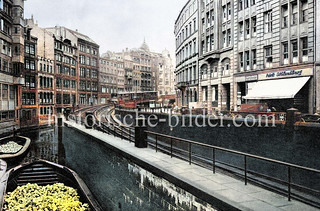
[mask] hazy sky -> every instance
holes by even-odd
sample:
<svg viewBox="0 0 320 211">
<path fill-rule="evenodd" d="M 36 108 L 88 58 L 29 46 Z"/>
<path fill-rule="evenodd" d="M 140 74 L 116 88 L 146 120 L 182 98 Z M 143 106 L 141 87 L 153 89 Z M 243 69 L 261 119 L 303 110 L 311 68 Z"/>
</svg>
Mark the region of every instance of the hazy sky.
<svg viewBox="0 0 320 211">
<path fill-rule="evenodd" d="M 173 54 L 175 48 L 174 27 L 174 23 L 180 12 L 187 0 L 29 0 L 25 2 L 25 18 L 30 18 L 32 14 L 40 27 L 52 27 L 56 25 L 67 27 L 74 30 L 78 29 L 80 33 L 86 34 L 94 40 L 100 45 L 100 53 L 104 53 L 108 50 L 115 51 L 121 51 L 127 47 L 130 48 L 140 47 L 143 41 L 144 37 L 151 50 L 158 52 L 162 52 L 166 47 Z"/>
</svg>

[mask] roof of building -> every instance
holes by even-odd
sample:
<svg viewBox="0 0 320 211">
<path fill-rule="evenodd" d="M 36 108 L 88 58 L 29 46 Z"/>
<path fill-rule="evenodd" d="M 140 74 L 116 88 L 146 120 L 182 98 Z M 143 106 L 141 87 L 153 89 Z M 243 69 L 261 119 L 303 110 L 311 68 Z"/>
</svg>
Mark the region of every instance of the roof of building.
<svg viewBox="0 0 320 211">
<path fill-rule="evenodd" d="M 149 47 L 146 42 L 144 38 L 144 41 L 140 48 L 142 50 L 146 51 L 150 51 Z"/>
<path fill-rule="evenodd" d="M 74 31 L 70 29 L 68 29 L 70 32 L 80 39 L 81 39 L 85 41 L 90 42 L 97 45 L 97 43 L 89 37 L 86 35 L 80 33 L 76 31 Z"/>
<path fill-rule="evenodd" d="M 67 30 L 77 38 L 91 43 L 97 45 L 98 45 L 97 43 L 88 36 L 73 30 L 63 26 L 59 26 L 57 27 L 63 28 L 66 30 Z M 56 27 L 48 27 L 50 28 L 46 28 L 49 29 L 55 29 Z"/>
</svg>

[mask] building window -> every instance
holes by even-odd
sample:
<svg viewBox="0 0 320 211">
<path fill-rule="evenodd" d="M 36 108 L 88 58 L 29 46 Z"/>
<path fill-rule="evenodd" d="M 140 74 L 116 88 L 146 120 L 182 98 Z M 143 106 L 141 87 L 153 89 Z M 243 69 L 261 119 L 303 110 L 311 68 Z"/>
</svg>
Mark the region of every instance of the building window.
<svg viewBox="0 0 320 211">
<path fill-rule="evenodd" d="M 89 81 L 87 81 L 87 82 L 86 86 L 87 84 L 86 89 L 87 91 L 91 91 L 91 82 Z"/>
<path fill-rule="evenodd" d="M 245 19 L 245 36 L 246 34 L 245 38 L 247 39 L 250 38 L 250 22 L 248 18 L 246 21 Z"/>
<path fill-rule="evenodd" d="M 207 27 L 211 24 L 210 17 L 210 13 L 208 12 L 206 13 L 207 23 Z"/>
<path fill-rule="evenodd" d="M 301 0 L 301 22 L 307 22 L 308 20 L 308 7 L 307 0 L 303 0 L 302 2 Z"/>
<path fill-rule="evenodd" d="M 256 32 L 257 28 L 256 29 L 257 26 L 256 25 L 257 21 L 256 23 L 256 17 L 252 17 L 251 21 L 252 31 L 252 36 L 255 37 L 256 36 Z"/>
<path fill-rule="evenodd" d="M 31 88 L 35 88 L 35 77 L 34 76 L 30 76 L 26 75 L 25 78 L 25 87 Z"/>
<path fill-rule="evenodd" d="M 288 42 L 285 42 L 281 45 L 283 45 L 283 56 L 284 60 L 283 63 L 284 65 L 288 64 L 288 57 L 289 59 L 288 50 Z"/>
<path fill-rule="evenodd" d="M 76 72 L 75 68 L 71 68 L 70 71 L 70 75 L 72 76 L 76 76 Z"/>
<path fill-rule="evenodd" d="M 226 65 L 225 63 L 222 67 L 222 76 L 226 76 L 229 75 L 229 70 L 230 66 L 228 62 Z"/>
<path fill-rule="evenodd" d="M 86 60 L 85 56 L 81 55 L 79 56 L 80 64 L 84 64 L 85 65 L 86 64 Z"/>
<path fill-rule="evenodd" d="M 282 8 L 282 26 L 283 28 L 287 28 L 288 26 L 288 8 L 287 4 L 285 5 L 283 5 Z"/>
<path fill-rule="evenodd" d="M 245 51 L 245 55 L 246 65 L 246 70 L 250 70 L 250 55 L 249 51 Z"/>
<path fill-rule="evenodd" d="M 205 19 L 203 17 L 202 22 L 202 31 L 204 34 L 205 30 Z"/>
<path fill-rule="evenodd" d="M 271 33 L 272 31 L 272 12 L 271 10 L 264 13 L 264 25 L 265 25 L 264 27 L 265 33 Z"/>
<path fill-rule="evenodd" d="M 56 104 L 61 104 L 62 102 L 62 98 L 61 94 L 57 94 L 56 97 Z"/>
<path fill-rule="evenodd" d="M 35 62 L 36 61 L 32 60 L 30 62 L 30 70 L 35 70 Z"/>
<path fill-rule="evenodd" d="M 230 20 L 232 15 L 232 11 L 231 8 L 232 10 L 231 5 L 230 3 L 227 3 L 227 7 L 228 17 L 227 16 L 228 20 Z"/>
<path fill-rule="evenodd" d="M 252 53 L 252 69 L 256 69 L 257 57 L 256 53 L 256 49 L 253 49 L 251 53 Z"/>
<path fill-rule="evenodd" d="M 249 0 L 244 0 L 244 8 L 248 8 L 249 6 Z"/>
<path fill-rule="evenodd" d="M 293 62 L 296 63 L 297 62 L 296 58 L 298 57 L 298 45 L 297 40 L 292 40 L 291 43 L 292 48 L 292 52 Z"/>
<path fill-rule="evenodd" d="M 205 42 L 203 40 L 201 43 L 202 50 L 202 54 L 205 54 Z"/>
<path fill-rule="evenodd" d="M 90 78 L 91 77 L 91 73 L 90 69 L 86 69 L 86 78 Z"/>
<path fill-rule="evenodd" d="M 302 54 L 303 56 L 307 56 L 308 54 L 308 38 L 306 37 L 301 39 L 302 47 Z"/>
<path fill-rule="evenodd" d="M 106 87 L 102 86 L 102 93 L 106 93 Z"/>
<path fill-rule="evenodd" d="M 256 4 L 256 0 L 251 0 L 251 6 L 252 6 Z"/>
<path fill-rule="evenodd" d="M 272 53 L 272 46 L 267 46 L 267 48 L 266 46 L 264 50 L 265 52 L 265 66 L 267 67 L 271 67 L 271 64 L 273 60 Z"/>
<path fill-rule="evenodd" d="M 7 100 L 8 98 L 8 85 L 7 84 L 3 84 L 2 87 L 2 100 Z"/>
<path fill-rule="evenodd" d="M 69 89 L 70 87 L 70 80 L 63 80 L 63 87 Z"/>
<path fill-rule="evenodd" d="M 240 70 L 243 71 L 244 63 L 243 56 L 243 52 L 242 52 L 240 53 L 239 54 L 239 60 L 240 66 Z"/>
<path fill-rule="evenodd" d="M 80 90 L 85 90 L 86 88 L 86 82 L 84 81 L 80 81 Z"/>
<path fill-rule="evenodd" d="M 243 22 L 239 22 L 239 40 L 243 40 Z"/>
<path fill-rule="evenodd" d="M 290 24 L 295 25 L 296 25 L 298 21 L 298 8 L 296 0 L 295 2 L 293 2 L 291 3 L 292 11 L 292 23 Z"/>
<path fill-rule="evenodd" d="M 80 77 L 84 78 L 85 76 L 85 68 L 81 67 L 80 70 Z"/>
<path fill-rule="evenodd" d="M 92 78 L 98 78 L 98 74 L 97 70 L 92 70 Z"/>
<path fill-rule="evenodd" d="M 10 90 L 9 94 L 10 100 L 14 100 L 15 98 L 15 87 L 14 86 L 10 86 Z"/>
<path fill-rule="evenodd" d="M 22 104 L 25 105 L 35 105 L 35 93 L 22 93 Z"/>
<path fill-rule="evenodd" d="M 302 62 L 307 62 L 308 60 L 308 49 L 309 51 L 308 46 L 308 38 L 306 37 L 301 39 L 302 51 Z"/>
<path fill-rule="evenodd" d="M 57 79 L 56 80 L 56 88 L 61 88 L 62 86 L 61 79 L 59 78 Z"/>
<path fill-rule="evenodd" d="M 239 10 L 242 10 L 243 8 L 243 0 L 239 0 L 238 4 L 239 2 Z"/>
<path fill-rule="evenodd" d="M 70 94 L 63 94 L 63 104 L 71 104 L 71 101 Z"/>
<path fill-rule="evenodd" d="M 223 12 L 223 21 L 226 21 L 227 19 L 227 9 L 225 4 L 222 8 Z"/>
<path fill-rule="evenodd" d="M 231 46 L 231 39 L 232 41 L 231 37 L 232 39 L 231 31 L 229 28 L 227 31 L 227 45 L 230 46 Z"/>
<path fill-rule="evenodd" d="M 224 31 L 222 32 L 223 36 L 223 47 L 227 47 L 227 35 L 226 31 Z"/>
</svg>

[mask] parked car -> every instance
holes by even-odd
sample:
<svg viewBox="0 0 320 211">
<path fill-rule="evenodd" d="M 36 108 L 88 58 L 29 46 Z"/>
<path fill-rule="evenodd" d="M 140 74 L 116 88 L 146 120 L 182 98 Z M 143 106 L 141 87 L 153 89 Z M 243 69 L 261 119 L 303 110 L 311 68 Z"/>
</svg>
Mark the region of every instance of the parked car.
<svg viewBox="0 0 320 211">
<path fill-rule="evenodd" d="M 316 114 L 305 114 L 304 116 L 303 114 L 301 118 L 303 122 L 309 122 L 316 123 L 320 123 L 320 115 Z"/>
</svg>

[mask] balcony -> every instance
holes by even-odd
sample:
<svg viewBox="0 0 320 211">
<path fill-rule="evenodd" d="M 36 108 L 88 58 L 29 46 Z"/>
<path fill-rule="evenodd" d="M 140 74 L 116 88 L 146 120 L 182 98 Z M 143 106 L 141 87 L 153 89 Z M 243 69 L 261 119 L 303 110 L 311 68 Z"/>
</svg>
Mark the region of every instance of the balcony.
<svg viewBox="0 0 320 211">
<path fill-rule="evenodd" d="M 189 84 L 188 82 L 178 82 L 177 84 L 177 88 L 180 89 L 186 88 Z"/>
</svg>

